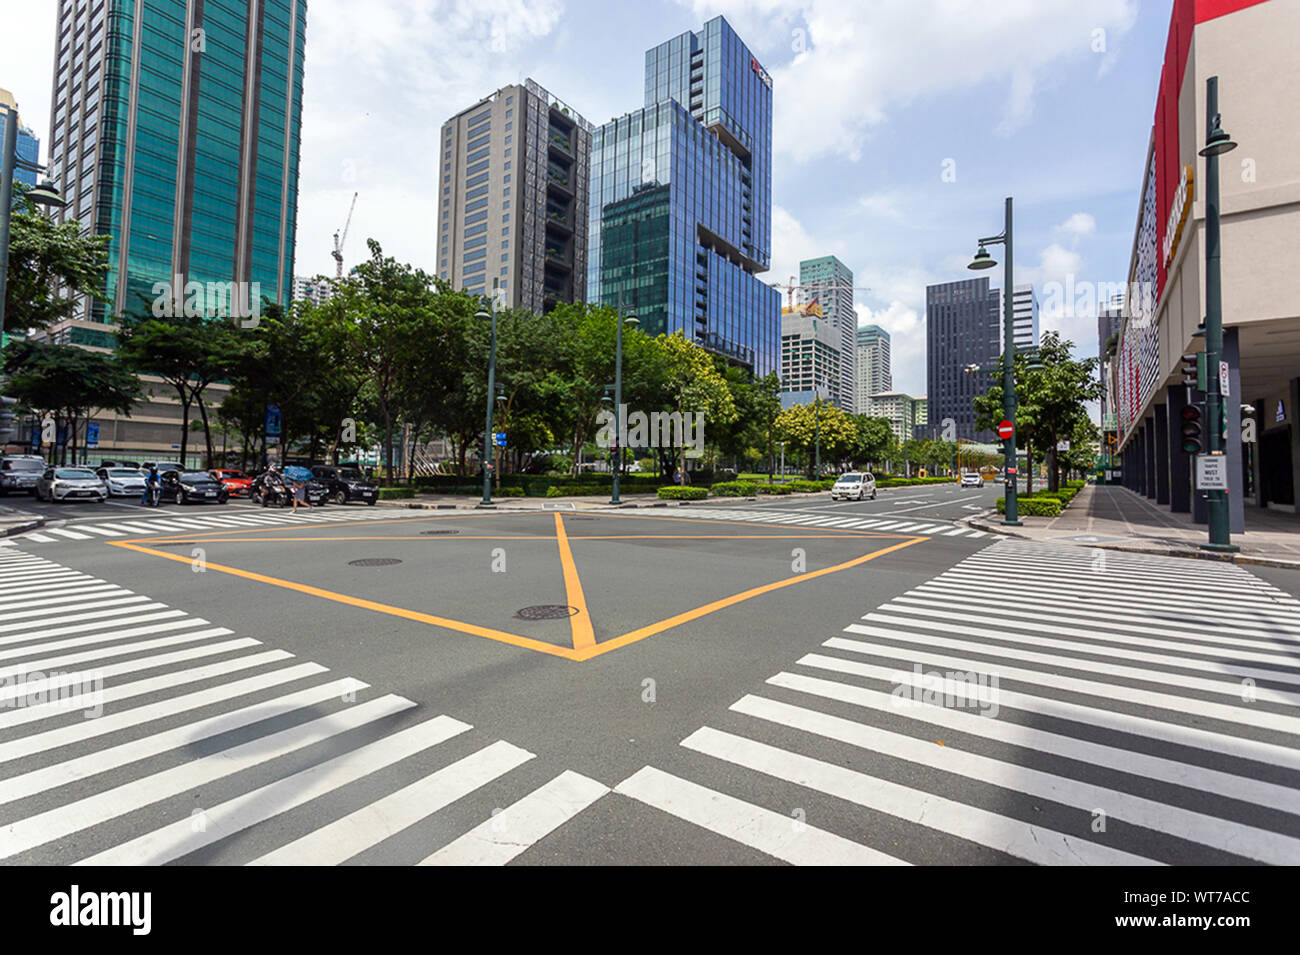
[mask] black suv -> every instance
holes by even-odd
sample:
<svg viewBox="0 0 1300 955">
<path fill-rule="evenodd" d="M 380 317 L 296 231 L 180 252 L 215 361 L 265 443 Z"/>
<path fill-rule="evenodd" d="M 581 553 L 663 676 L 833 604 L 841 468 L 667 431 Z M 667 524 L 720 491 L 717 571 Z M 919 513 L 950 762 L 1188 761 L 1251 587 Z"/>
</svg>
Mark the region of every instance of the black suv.
<svg viewBox="0 0 1300 955">
<path fill-rule="evenodd" d="M 378 487 L 357 469 L 352 467 L 314 466 L 310 468 L 315 480 L 326 488 L 330 500 L 337 504 L 345 504 L 351 501 L 360 501 L 373 506 L 378 500 Z"/>
</svg>

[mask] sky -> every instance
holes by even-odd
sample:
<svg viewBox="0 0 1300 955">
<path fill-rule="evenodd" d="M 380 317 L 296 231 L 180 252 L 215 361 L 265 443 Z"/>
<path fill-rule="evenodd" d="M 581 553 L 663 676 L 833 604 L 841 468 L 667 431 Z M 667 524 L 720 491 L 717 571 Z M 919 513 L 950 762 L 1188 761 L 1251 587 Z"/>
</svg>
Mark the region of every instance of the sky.
<svg viewBox="0 0 1300 955">
<path fill-rule="evenodd" d="M 784 285 L 804 259 L 834 253 L 854 271 L 859 324 L 881 324 L 892 336 L 894 389 L 925 394 L 925 286 L 975 276 L 966 269 L 978 238 L 1001 232 L 1005 197 L 1014 196 L 1015 282 L 1034 282 L 1044 302 L 1041 329 L 1062 331 L 1081 356 L 1097 355 L 1096 306 L 1060 307 L 1050 283 L 1120 283 L 1126 278 L 1172 0 L 637 0 L 309 0 L 295 272 L 333 274 L 332 238 L 344 223 L 353 192 L 359 193 L 344 253 L 348 266 L 365 256 L 366 238 L 375 238 L 388 254 L 435 272 L 436 139 L 443 121 L 505 85 L 531 77 L 597 125 L 642 106 L 644 50 L 723 14 L 773 77 L 774 100 L 772 269 L 762 279 Z M 0 21 L 6 28 L 0 76 L 46 149 L 55 38 L 56 0 L 0 0 Z M 1000 286 L 1002 267 L 983 273 Z"/>
</svg>

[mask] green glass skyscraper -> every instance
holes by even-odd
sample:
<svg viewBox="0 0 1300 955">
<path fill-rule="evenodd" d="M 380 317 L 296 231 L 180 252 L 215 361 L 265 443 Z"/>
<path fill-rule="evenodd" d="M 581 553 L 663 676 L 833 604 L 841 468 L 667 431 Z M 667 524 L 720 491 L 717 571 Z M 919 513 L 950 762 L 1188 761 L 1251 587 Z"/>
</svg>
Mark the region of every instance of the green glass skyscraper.
<svg viewBox="0 0 1300 955">
<path fill-rule="evenodd" d="M 306 0 L 61 0 L 52 102 L 50 174 L 69 203 L 59 216 L 76 219 L 92 231 L 113 236 L 104 302 L 87 299 L 78 314 L 49 330 L 51 340 L 112 347 L 113 337 L 104 326 L 123 313 L 147 310 L 159 298 L 158 283 L 167 283 L 178 300 L 186 283 L 237 289 L 283 304 L 290 300 L 293 271 L 306 14 Z M 223 314 L 220 303 L 204 298 L 208 314 Z"/>
</svg>

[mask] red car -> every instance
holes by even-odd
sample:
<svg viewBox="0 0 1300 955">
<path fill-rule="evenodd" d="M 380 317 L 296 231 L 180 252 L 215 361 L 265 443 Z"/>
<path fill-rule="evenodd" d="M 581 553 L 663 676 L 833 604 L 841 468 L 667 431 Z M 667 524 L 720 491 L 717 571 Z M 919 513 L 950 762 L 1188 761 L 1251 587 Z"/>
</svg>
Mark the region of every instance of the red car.
<svg viewBox="0 0 1300 955">
<path fill-rule="evenodd" d="M 213 469 L 208 472 L 211 477 L 221 483 L 231 497 L 242 497 L 246 498 L 250 496 L 252 479 L 248 474 L 236 469 Z"/>
</svg>

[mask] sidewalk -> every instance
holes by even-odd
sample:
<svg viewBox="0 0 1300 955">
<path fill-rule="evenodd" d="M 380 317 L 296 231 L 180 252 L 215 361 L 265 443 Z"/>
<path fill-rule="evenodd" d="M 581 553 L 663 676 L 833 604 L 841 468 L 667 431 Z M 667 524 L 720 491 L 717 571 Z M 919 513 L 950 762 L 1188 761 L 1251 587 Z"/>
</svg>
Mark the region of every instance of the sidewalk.
<svg viewBox="0 0 1300 955">
<path fill-rule="evenodd" d="M 0 538 L 22 533 L 39 528 L 45 524 L 45 517 L 23 511 L 6 504 L 0 504 Z"/>
<path fill-rule="evenodd" d="M 1022 528 L 1005 528 L 995 513 L 985 513 L 967 522 L 983 531 L 1032 540 L 1137 552 L 1233 561 L 1240 563 L 1300 569 L 1300 517 L 1246 507 L 1246 533 L 1232 536 L 1232 543 L 1241 548 L 1238 554 L 1217 554 L 1198 547 L 1207 540 L 1207 526 L 1193 523 L 1190 514 L 1174 514 L 1124 487 L 1088 485 L 1057 518 L 1021 517 Z"/>
<path fill-rule="evenodd" d="M 533 497 L 493 497 L 494 509 L 528 511 L 610 509 L 610 493 L 590 496 L 568 496 L 555 498 Z M 673 507 L 688 505 L 705 505 L 723 502 L 800 500 L 808 498 L 826 497 L 829 492 L 819 491 L 777 496 L 760 495 L 751 498 L 737 497 L 708 498 L 695 501 L 663 500 L 652 493 L 620 493 L 621 507 L 628 508 Z M 473 495 L 448 495 L 418 494 L 415 499 L 380 500 L 377 506 L 392 508 L 417 509 L 478 509 L 480 498 Z"/>
</svg>

